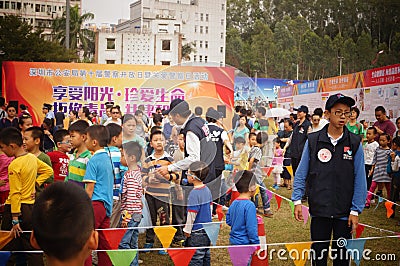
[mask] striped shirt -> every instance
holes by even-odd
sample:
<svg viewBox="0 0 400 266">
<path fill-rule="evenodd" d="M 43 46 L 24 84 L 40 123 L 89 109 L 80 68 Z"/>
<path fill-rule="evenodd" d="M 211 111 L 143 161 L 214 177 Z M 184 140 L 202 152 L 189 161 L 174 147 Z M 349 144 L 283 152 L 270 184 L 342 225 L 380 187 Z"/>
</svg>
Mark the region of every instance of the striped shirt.
<svg viewBox="0 0 400 266">
<path fill-rule="evenodd" d="M 136 213 L 137 214 L 142 214 L 142 180 L 140 168 L 137 170 L 128 170 L 125 174 L 123 180 L 123 187 L 121 197 L 121 213 L 128 212 L 131 216 Z M 129 216 L 125 215 L 125 221 L 128 222 L 130 221 Z"/>
<path fill-rule="evenodd" d="M 373 161 L 373 165 L 375 165 L 372 180 L 376 182 L 391 182 L 391 178 L 387 172 L 387 167 L 388 161 L 390 154 L 393 151 L 390 149 L 383 149 L 380 147 L 376 149 Z"/>
<path fill-rule="evenodd" d="M 89 150 L 87 150 L 83 152 L 77 157 L 76 156 L 76 151 L 73 155 L 70 161 L 69 160 L 68 171 L 68 175 L 65 180 L 66 181 L 70 181 L 76 183 L 81 186 L 84 187 L 84 183 L 82 181 L 86 171 L 86 167 L 89 160 L 92 156 Z"/>
<path fill-rule="evenodd" d="M 120 172 L 121 160 L 121 154 L 120 150 L 116 147 L 115 146 L 111 146 L 109 147 L 105 147 L 105 149 L 110 157 L 114 167 L 114 179 L 113 194 L 113 198 L 114 200 L 118 200 L 121 193 L 121 183 L 122 177 Z"/>
</svg>

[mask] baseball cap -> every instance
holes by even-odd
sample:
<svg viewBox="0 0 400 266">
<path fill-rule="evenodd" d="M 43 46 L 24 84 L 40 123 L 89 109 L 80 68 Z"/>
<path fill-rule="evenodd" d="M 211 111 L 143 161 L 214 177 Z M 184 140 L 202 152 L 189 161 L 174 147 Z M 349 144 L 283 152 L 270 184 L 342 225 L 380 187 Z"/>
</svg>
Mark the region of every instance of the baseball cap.
<svg viewBox="0 0 400 266">
<path fill-rule="evenodd" d="M 346 96 L 341 93 L 336 93 L 338 94 L 331 95 L 326 102 L 325 109 L 325 110 L 329 110 L 337 103 L 342 103 L 350 107 L 354 106 L 355 105 L 355 101 L 353 98 Z"/>
<path fill-rule="evenodd" d="M 211 118 L 217 120 L 219 120 L 221 117 L 221 115 L 217 110 L 213 109 L 209 109 L 206 113 L 206 117 Z"/>
<path fill-rule="evenodd" d="M 179 98 L 175 98 L 177 99 L 172 100 L 170 104 L 170 109 L 165 111 L 165 114 L 180 114 L 187 113 L 189 110 L 189 106 L 187 102 Z"/>
<path fill-rule="evenodd" d="M 299 106 L 301 107 L 295 108 L 294 109 L 295 111 L 300 112 L 308 113 L 309 111 L 307 106 L 303 105 Z"/>
</svg>

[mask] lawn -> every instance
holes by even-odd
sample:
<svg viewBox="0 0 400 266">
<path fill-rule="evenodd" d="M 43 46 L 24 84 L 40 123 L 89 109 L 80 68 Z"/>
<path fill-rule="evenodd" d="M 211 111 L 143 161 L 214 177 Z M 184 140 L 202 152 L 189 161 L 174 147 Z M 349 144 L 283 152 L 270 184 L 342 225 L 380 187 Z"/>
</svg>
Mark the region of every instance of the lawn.
<svg viewBox="0 0 400 266">
<path fill-rule="evenodd" d="M 302 222 L 298 222 L 293 219 L 291 215 L 291 210 L 288 202 L 282 200 L 281 208 L 276 212 L 277 207 L 276 200 L 272 198 L 271 206 L 274 211 L 274 218 L 264 218 L 265 228 L 267 239 L 267 243 L 280 243 L 310 241 L 310 236 L 309 229 L 310 219 L 305 226 Z M 367 261 L 363 260 L 360 265 L 400 265 L 400 238 L 395 238 L 388 238 L 368 240 L 365 245 L 365 249 L 369 249 L 373 252 L 370 254 L 371 260 Z M 386 208 L 382 202 L 380 206 L 374 211 L 375 205 L 372 205 L 370 209 L 366 209 L 360 216 L 360 222 L 378 228 L 398 232 L 400 232 L 400 227 L 396 225 L 400 218 L 399 207 L 396 211 L 396 219 L 386 219 Z M 144 261 L 142 265 L 174 265 L 168 255 L 158 255 L 156 251 L 144 254 L 140 253 L 140 259 Z M 227 249 L 211 249 L 211 255 L 212 265 L 232 265 Z M 223 225 L 220 232 L 217 244 L 219 246 L 224 246 L 229 244 L 229 238 L 230 226 Z M 392 234 L 375 229 L 366 227 L 361 237 L 366 237 L 387 236 Z M 380 261 L 372 260 L 376 254 L 395 254 L 397 260 L 393 261 Z M 293 260 L 280 260 L 276 258 L 269 261 L 269 265 L 294 265 Z M 291 192 L 285 188 L 281 188 L 275 192 L 287 198 L 291 197 Z M 285 245 L 274 245 L 269 247 L 269 249 L 278 249 L 285 248 Z M 140 249 L 144 242 L 144 235 L 140 235 L 139 242 Z M 270 177 L 266 180 L 267 188 L 272 185 Z M 157 247 L 162 247 L 159 243 Z M 309 261 L 306 265 L 310 265 Z"/>
</svg>

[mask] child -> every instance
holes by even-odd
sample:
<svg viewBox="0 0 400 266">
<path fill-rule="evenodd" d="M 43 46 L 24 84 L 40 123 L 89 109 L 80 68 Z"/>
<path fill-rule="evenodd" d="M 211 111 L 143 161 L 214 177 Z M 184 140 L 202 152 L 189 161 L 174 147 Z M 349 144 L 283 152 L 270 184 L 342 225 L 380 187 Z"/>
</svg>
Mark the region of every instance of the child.
<svg viewBox="0 0 400 266">
<path fill-rule="evenodd" d="M 367 189 L 369 190 L 371 185 L 372 179 L 372 175 L 370 175 L 370 172 L 372 168 L 372 164 L 374 156 L 376 150 L 379 146 L 379 144 L 375 139 L 377 132 L 376 128 L 374 127 L 369 127 L 366 131 L 366 136 L 367 142 L 364 146 L 364 152 L 365 168 L 367 184 Z"/>
<path fill-rule="evenodd" d="M 280 185 L 280 176 L 283 171 L 283 166 L 282 168 L 284 158 L 283 157 L 283 150 L 281 147 L 281 142 L 279 138 L 275 138 L 274 141 L 275 146 L 274 157 L 272 161 L 272 164 L 273 168 L 272 173 L 274 177 L 274 183 L 273 188 L 275 189 L 279 189 Z"/>
<path fill-rule="evenodd" d="M 85 174 L 86 170 L 87 164 L 92 155 L 91 155 L 90 151 L 86 148 L 85 142 L 86 138 L 86 130 L 89 126 L 88 122 L 83 120 L 79 120 L 70 125 L 68 130 L 70 135 L 71 140 L 71 144 L 74 149 L 74 152 L 69 162 L 68 167 L 68 175 L 65 180 L 67 182 L 72 182 L 80 187 L 84 188 L 83 178 Z"/>
<path fill-rule="evenodd" d="M 1 222 L 4 210 L 4 204 L 8 197 L 10 188 L 9 186 L 8 167 L 11 162 L 14 158 L 12 157 L 8 157 L 0 148 L 0 222 Z"/>
<path fill-rule="evenodd" d="M 150 136 L 150 143 L 154 150 L 153 154 L 147 157 L 143 165 L 144 181 L 144 185 L 146 189 L 145 197 L 148 205 L 153 226 L 156 226 L 158 214 L 160 221 L 160 225 L 169 225 L 169 220 L 170 182 L 175 181 L 179 179 L 179 174 L 171 173 L 166 176 L 162 176 L 156 173 L 155 174 L 155 169 L 163 166 L 167 166 L 173 163 L 173 160 L 168 153 L 164 151 L 165 143 L 165 139 L 163 131 L 155 131 Z M 149 248 L 153 247 L 155 234 L 153 228 L 146 229 L 146 242 L 143 248 Z M 159 254 L 164 255 L 168 254 L 164 251 L 160 249 Z"/>
<path fill-rule="evenodd" d="M 4 247 L 4 250 L 13 250 L 17 251 L 24 250 L 34 250 L 30 243 L 30 233 L 23 233 L 22 231 L 28 231 L 32 230 L 32 222 L 31 218 L 34 201 L 35 183 L 40 185 L 46 181 L 53 173 L 51 167 L 41 161 L 32 154 L 28 153 L 24 150 L 22 136 L 18 129 L 11 127 L 0 131 L 0 148 L 7 156 L 16 158 L 9 164 L 8 171 L 10 189 L 9 196 L 5 203 L 3 220 L 1 226 L 1 230 L 11 231 L 14 239 Z M 27 261 L 29 265 L 43 265 L 42 253 L 26 253 Z M 8 263 L 12 264 L 14 253 Z"/>
<path fill-rule="evenodd" d="M 34 126 L 29 128 L 25 130 L 23 137 L 23 141 L 25 150 L 30 153 L 34 154 L 38 159 L 44 162 L 51 167 L 52 167 L 51 161 L 49 156 L 42 152 L 42 148 L 43 132 L 41 128 L 39 127 Z M 52 183 L 54 179 L 53 174 L 45 183 L 46 185 Z M 41 192 L 43 188 L 42 186 L 41 188 L 37 188 L 37 192 Z"/>
<path fill-rule="evenodd" d="M 57 181 L 64 182 L 66 177 L 68 173 L 68 168 L 69 158 L 67 154 L 71 151 L 71 139 L 68 131 L 64 129 L 60 129 L 54 133 L 54 139 L 57 147 L 57 151 L 48 152 L 47 154 L 50 158 L 53 167 L 54 173 L 54 181 L 57 182 Z"/>
<path fill-rule="evenodd" d="M 242 245 L 259 244 L 258 229 L 256 214 L 256 209 L 254 205 L 251 201 L 251 199 L 254 195 L 256 188 L 256 179 L 253 173 L 250 171 L 244 170 L 246 171 L 238 171 L 235 176 L 236 182 L 236 187 L 240 194 L 240 195 L 231 205 L 226 215 L 226 222 L 231 228 L 229 241 L 231 245 Z"/>
<path fill-rule="evenodd" d="M 396 203 L 399 199 L 400 187 L 400 136 L 398 136 L 393 138 L 392 144 L 392 148 L 393 152 L 390 153 L 390 155 L 387 166 L 387 172 L 391 174 L 392 175 L 391 192 L 390 200 Z M 395 204 L 393 204 L 393 213 L 391 217 L 393 218 L 395 215 Z M 400 225 L 400 222 L 397 224 Z"/>
<path fill-rule="evenodd" d="M 121 153 L 120 149 L 122 146 L 122 127 L 115 123 L 110 123 L 106 126 L 109 133 L 109 141 L 108 145 L 105 149 L 107 152 L 113 163 L 114 169 L 114 175 L 113 198 L 113 207 L 112 214 L 110 220 L 110 227 L 114 228 L 118 227 L 120 220 L 120 208 L 121 204 L 120 200 L 121 194 L 121 183 L 122 179 L 121 170 Z"/>
<path fill-rule="evenodd" d="M 212 201 L 212 196 L 211 192 L 207 186 L 202 183 L 207 177 L 209 169 L 205 163 L 200 161 L 196 161 L 189 166 L 189 170 L 187 174 L 188 182 L 193 185 L 193 190 L 189 193 L 187 205 L 187 218 L 185 226 L 183 230 L 187 238 L 186 243 L 186 247 L 204 247 L 210 245 L 210 241 L 201 223 L 207 223 L 211 222 L 211 212 L 210 205 Z M 191 260 L 190 265 L 197 265 L 210 266 L 210 248 L 205 248 L 203 249 L 197 249 Z"/>
<path fill-rule="evenodd" d="M 237 137 L 234 141 L 235 149 L 231 161 L 234 170 L 245 170 L 247 169 L 248 157 L 248 153 L 245 147 L 246 141 L 245 139 L 241 137 Z"/>
<path fill-rule="evenodd" d="M 391 179 L 387 172 L 387 166 L 389 154 L 393 151 L 391 151 L 388 145 L 390 141 L 390 136 L 385 133 L 379 136 L 379 146 L 376 150 L 374 156 L 372 164 L 372 168 L 369 173 L 370 176 L 372 176 L 372 181 L 371 186 L 369 192 L 367 196 L 367 201 L 365 205 L 366 208 L 369 208 L 370 206 L 371 199 L 375 190 L 379 184 L 386 186 L 387 195 L 390 196 L 390 185 Z M 381 190 L 376 193 L 379 195 L 383 194 Z"/>
<path fill-rule="evenodd" d="M 87 128 L 86 133 L 86 138 L 85 143 L 88 150 L 94 153 L 90 160 L 88 161 L 83 181 L 87 187 L 85 189 L 92 201 L 92 205 L 94 210 L 95 222 L 95 229 L 106 229 L 110 227 L 110 219 L 112 211 L 113 199 L 113 174 L 114 168 L 111 160 L 104 148 L 108 145 L 109 134 L 107 128 L 102 125 L 94 125 Z M 111 261 L 106 252 L 103 251 L 98 253 L 98 265 L 110 266 L 112 265 Z M 99 231 L 99 242 L 98 249 L 103 250 L 109 250 L 110 246 L 102 231 Z M 90 255 L 85 262 L 86 266 L 92 266 L 92 259 Z"/>
<path fill-rule="evenodd" d="M 249 134 L 249 142 L 251 149 L 249 153 L 249 160 L 248 158 L 249 164 L 248 169 L 254 173 L 256 177 L 257 183 L 260 187 L 260 193 L 262 201 L 263 207 L 263 215 L 266 217 L 272 217 L 273 214 L 270 208 L 270 204 L 268 199 L 268 195 L 266 193 L 266 188 L 263 179 L 261 168 L 259 164 L 262 156 L 262 152 L 261 150 L 265 145 L 268 141 L 268 136 L 266 132 L 259 132 L 258 134 L 252 133 Z M 256 195 L 255 200 L 255 205 L 258 206 L 258 198 Z"/>
<path fill-rule="evenodd" d="M 32 117 L 30 115 L 24 114 L 19 118 L 18 124 L 22 134 L 24 134 L 25 130 L 28 128 L 32 127 L 33 125 Z"/>
<path fill-rule="evenodd" d="M 98 240 L 98 233 L 93 229 L 95 224 L 93 210 L 90 199 L 83 189 L 76 189 L 76 186 L 71 183 L 57 182 L 46 188 L 37 198 L 33 207 L 32 216 L 32 228 L 31 243 L 35 248 L 43 250 L 46 256 L 47 265 L 52 266 L 58 265 L 61 266 L 82 266 L 84 262 L 91 252 L 97 248 Z"/>
<path fill-rule="evenodd" d="M 138 227 L 142 216 L 142 181 L 141 170 L 137 163 L 141 159 L 142 147 L 136 142 L 129 142 L 124 144 L 124 148 L 125 156 L 129 169 L 124 175 L 122 192 L 121 197 L 121 228 L 132 227 Z M 119 245 L 119 249 L 138 249 L 138 238 L 139 232 L 137 228 L 135 229 L 128 229 L 125 233 Z M 138 252 L 130 265 L 137 266 L 138 264 Z"/>
</svg>

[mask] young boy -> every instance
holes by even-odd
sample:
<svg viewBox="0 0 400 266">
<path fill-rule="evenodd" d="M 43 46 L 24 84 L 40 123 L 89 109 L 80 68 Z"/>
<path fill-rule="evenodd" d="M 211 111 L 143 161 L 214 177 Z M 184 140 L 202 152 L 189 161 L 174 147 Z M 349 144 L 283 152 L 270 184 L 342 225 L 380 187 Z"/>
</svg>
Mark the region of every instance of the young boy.
<svg viewBox="0 0 400 266">
<path fill-rule="evenodd" d="M 121 227 L 124 228 L 138 227 L 142 216 L 142 181 L 141 170 L 137 163 L 140 161 L 142 151 L 142 147 L 136 142 L 131 141 L 124 144 L 124 148 L 125 156 L 129 169 L 124 175 L 122 192 L 121 197 L 121 211 L 120 215 L 121 219 Z M 119 249 L 138 249 L 138 238 L 139 232 L 137 228 L 135 229 L 128 229 L 124 235 L 119 245 Z M 138 252 L 130 265 L 137 266 L 138 264 Z"/>
<path fill-rule="evenodd" d="M 90 151 L 86 148 L 85 142 L 86 138 L 86 130 L 89 126 L 88 122 L 82 120 L 78 120 L 70 126 L 68 130 L 70 135 L 71 140 L 71 144 L 75 151 L 71 157 L 68 167 L 68 175 L 65 180 L 67 182 L 71 182 L 83 188 L 84 188 L 83 178 L 85 174 L 86 170 L 87 164 L 92 155 L 91 155 Z"/>
<path fill-rule="evenodd" d="M 71 183 L 57 182 L 46 188 L 39 196 L 36 200 L 33 206 L 32 217 L 32 226 L 31 243 L 33 247 L 43 250 L 46 256 L 47 265 L 52 266 L 82 266 L 92 250 L 96 250 L 98 243 L 98 234 L 94 229 L 94 216 L 91 201 L 87 194 L 83 189 L 76 189 L 75 185 Z"/>
<path fill-rule="evenodd" d="M 88 161 L 83 181 L 86 187 L 85 189 L 92 201 L 92 205 L 94 210 L 95 222 L 95 229 L 106 229 L 110 227 L 110 217 L 112 212 L 113 198 L 113 175 L 114 168 L 111 159 L 104 148 L 108 143 L 109 134 L 107 128 L 102 125 L 94 125 L 87 128 L 86 133 L 86 138 L 85 143 L 88 150 L 94 153 L 90 160 Z M 98 265 L 110 266 L 112 265 L 111 261 L 106 252 L 103 251 L 98 253 Z M 101 230 L 99 233 L 99 242 L 98 249 L 103 250 L 110 250 L 110 245 Z M 92 266 L 92 259 L 90 255 L 85 262 L 86 266 Z"/>
<path fill-rule="evenodd" d="M 233 152 L 233 156 L 231 160 L 233 165 L 234 170 L 246 170 L 247 166 L 248 158 L 248 152 L 247 152 L 245 147 L 246 141 L 243 137 L 238 137 L 234 139 L 235 151 Z"/>
<path fill-rule="evenodd" d="M 202 247 L 210 245 L 210 241 L 201 223 L 208 223 L 212 221 L 210 205 L 212 201 L 212 196 L 211 192 L 207 186 L 202 183 L 207 177 L 209 169 L 205 163 L 200 161 L 196 161 L 189 166 L 189 170 L 187 174 L 188 182 L 193 185 L 193 190 L 189 193 L 187 205 L 187 217 L 186 224 L 183 230 L 187 239 L 186 246 L 191 247 Z M 190 265 L 197 265 L 210 266 L 210 248 L 205 248 L 203 249 L 197 249 L 191 260 Z"/>
<path fill-rule="evenodd" d="M 9 196 L 5 203 L 3 220 L 1 226 L 1 230 L 11 231 L 11 233 L 15 238 L 2 249 L 5 250 L 17 251 L 24 250 L 33 250 L 29 240 L 30 234 L 21 232 L 32 230 L 32 222 L 31 218 L 34 199 L 32 196 L 35 192 L 35 184 L 42 185 L 53 173 L 52 168 L 40 160 L 32 154 L 25 151 L 23 147 L 23 142 L 21 133 L 16 129 L 11 127 L 2 130 L 0 133 L 0 148 L 7 156 L 16 158 L 10 164 L 8 168 L 8 172 L 10 189 Z M 26 253 L 28 265 L 43 265 L 42 253 Z M 12 254 L 9 262 L 11 265 L 14 258 L 14 254 Z"/>
<path fill-rule="evenodd" d="M 226 215 L 226 222 L 231 228 L 230 236 L 229 240 L 231 245 L 240 245 L 259 244 L 258 229 L 258 225 L 256 215 L 256 209 L 254 203 L 250 200 L 254 195 L 256 188 L 256 179 L 253 173 L 250 171 L 244 170 L 246 171 L 238 171 L 235 176 L 236 182 L 236 187 L 240 195 L 231 205 Z"/>
<path fill-rule="evenodd" d="M 23 135 L 23 144 L 26 151 L 35 155 L 38 159 L 42 161 L 51 167 L 52 167 L 52 163 L 51 162 L 50 157 L 43 152 L 41 151 L 43 136 L 43 130 L 39 127 L 34 126 L 27 129 L 25 131 Z M 45 184 L 49 184 L 53 182 L 54 178 L 53 174 L 49 179 L 45 181 Z M 40 192 L 42 191 L 44 187 L 40 187 L 42 188 L 37 188 L 36 192 Z"/>
<path fill-rule="evenodd" d="M 311 223 L 311 241 L 327 241 L 312 244 L 313 263 L 326 266 L 330 241 L 333 233 L 333 240 L 342 238 L 351 239 L 351 233 L 356 231 L 358 224 L 358 216 L 364 208 L 367 194 L 365 174 L 364 157 L 360 137 L 350 132 L 345 125 L 351 114 L 350 109 L 355 103 L 353 99 L 340 93 L 329 96 L 325 106 L 325 114 L 331 123 L 318 132 L 309 134 L 302 155 L 300 163 L 295 175 L 292 199 L 295 206 L 294 214 L 297 221 L 303 221 L 301 199 L 307 185 L 309 189 L 309 211 L 312 218 Z M 335 258 L 333 265 L 348 265 L 348 256 L 342 255 L 346 253 L 346 248 L 337 242 L 332 240 L 332 258 Z"/>
<path fill-rule="evenodd" d="M 268 141 L 268 136 L 266 132 L 259 132 L 258 134 L 252 133 L 249 134 L 249 143 L 251 148 L 249 154 L 249 160 L 248 158 L 249 164 L 248 169 L 254 173 L 256 177 L 257 183 L 260 188 L 259 192 L 261 196 L 263 207 L 263 215 L 270 218 L 273 216 L 267 194 L 266 193 L 266 187 L 263 180 L 262 171 L 260 165 L 260 161 L 262 157 L 262 149 Z M 255 205 L 258 206 L 258 198 L 256 194 L 255 201 Z"/>
<path fill-rule="evenodd" d="M 379 144 L 375 139 L 377 132 L 376 128 L 374 127 L 369 127 L 367 130 L 366 136 L 367 142 L 364 146 L 364 151 L 365 169 L 366 175 L 367 189 L 369 190 L 370 187 L 372 182 L 372 174 L 370 177 L 369 172 L 371 171 L 373 162 L 374 155 L 376 150 L 379 146 Z"/>
<path fill-rule="evenodd" d="M 179 175 L 175 173 L 168 174 L 167 176 L 162 176 L 156 173 L 155 174 L 155 169 L 163 166 L 167 166 L 173 163 L 173 160 L 168 153 L 164 150 L 165 144 L 165 139 L 163 131 L 155 131 L 150 136 L 150 143 L 154 151 L 152 155 L 148 156 L 143 164 L 143 170 L 144 175 L 143 179 L 146 190 L 145 197 L 148 205 L 153 226 L 156 226 L 158 214 L 160 221 L 160 225 L 169 225 L 169 222 L 170 182 L 175 181 L 179 179 Z M 149 248 L 153 247 L 155 234 L 153 229 L 151 228 L 146 230 L 146 242 L 144 246 L 145 248 Z M 164 255 L 168 254 L 164 251 L 160 249 L 159 254 Z"/>
<path fill-rule="evenodd" d="M 120 169 L 121 167 L 121 153 L 120 149 L 122 146 L 122 127 L 114 123 L 109 123 L 106 127 L 109 133 L 109 140 L 108 147 L 105 148 L 113 163 L 114 169 L 114 175 L 113 198 L 113 205 L 112 214 L 110 220 L 110 228 L 115 228 L 119 226 L 120 220 L 120 210 L 121 204 L 120 200 L 121 194 L 121 184 L 122 178 Z"/>
<path fill-rule="evenodd" d="M 64 182 L 67 176 L 68 172 L 68 168 L 69 158 L 67 154 L 71 151 L 71 139 L 68 131 L 64 129 L 60 129 L 55 132 L 53 138 L 56 145 L 57 149 L 56 151 L 48 152 L 47 154 L 50 158 L 53 167 L 54 173 L 54 181 L 56 182 L 61 181 L 59 182 Z"/>
</svg>

